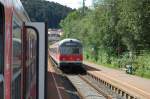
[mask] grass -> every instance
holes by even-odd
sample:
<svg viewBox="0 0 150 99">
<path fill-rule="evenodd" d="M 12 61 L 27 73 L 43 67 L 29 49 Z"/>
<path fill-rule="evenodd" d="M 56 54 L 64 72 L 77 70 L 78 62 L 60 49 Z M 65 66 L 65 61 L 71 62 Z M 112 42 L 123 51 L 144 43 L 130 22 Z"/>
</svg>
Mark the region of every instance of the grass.
<svg viewBox="0 0 150 99">
<path fill-rule="evenodd" d="M 117 69 L 121 68 L 125 68 L 126 65 L 132 65 L 133 67 L 133 75 L 135 75 L 145 78 L 149 78 L 150 80 L 150 53 L 143 53 L 142 55 L 134 56 L 131 58 L 130 59 L 128 53 L 123 54 L 122 56 L 118 58 L 118 57 L 111 56 L 110 55 L 109 60 L 112 62 L 108 63 L 108 55 L 107 57 L 106 53 L 102 53 L 99 55 L 98 56 L 97 62 L 94 58 L 94 55 L 93 54 L 89 54 L 89 52 L 84 52 L 84 59 L 87 59 L 85 60 L 90 61 L 97 64 L 102 65 L 106 67 Z"/>
</svg>

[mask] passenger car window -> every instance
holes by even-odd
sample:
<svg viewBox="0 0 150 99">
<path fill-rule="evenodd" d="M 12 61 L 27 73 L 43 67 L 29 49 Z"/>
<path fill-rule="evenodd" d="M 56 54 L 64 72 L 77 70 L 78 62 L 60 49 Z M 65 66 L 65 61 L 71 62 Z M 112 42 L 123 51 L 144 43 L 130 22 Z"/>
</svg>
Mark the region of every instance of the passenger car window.
<svg viewBox="0 0 150 99">
<path fill-rule="evenodd" d="M 15 19 L 13 19 L 13 73 L 17 72 L 21 67 L 21 50 L 22 52 L 21 45 L 21 27 L 20 27 Z"/>
<path fill-rule="evenodd" d="M 13 95 L 11 95 L 12 99 L 21 99 L 21 69 L 22 53 L 22 49 L 21 45 L 22 47 L 21 32 L 22 34 L 21 27 L 21 23 L 20 25 L 19 21 L 20 23 L 19 18 L 16 18 L 18 17 L 14 15 L 13 18 L 13 29 L 12 34 L 13 32 L 12 46 L 13 44 L 12 49 L 13 49 L 12 54 L 12 65 L 13 73 L 11 86 L 12 86 L 11 92 L 12 90 L 11 94 Z"/>
</svg>

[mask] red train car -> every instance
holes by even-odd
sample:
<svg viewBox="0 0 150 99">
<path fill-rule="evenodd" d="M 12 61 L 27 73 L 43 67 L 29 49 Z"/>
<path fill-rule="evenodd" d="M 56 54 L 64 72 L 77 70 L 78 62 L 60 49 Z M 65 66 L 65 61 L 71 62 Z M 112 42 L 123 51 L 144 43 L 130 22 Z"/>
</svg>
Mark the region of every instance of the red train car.
<svg viewBox="0 0 150 99">
<path fill-rule="evenodd" d="M 49 49 L 50 49 L 49 53 L 54 61 L 56 62 L 58 67 L 62 69 L 66 69 L 64 68 L 71 69 L 82 68 L 83 55 L 82 50 L 83 52 L 82 44 L 79 40 L 75 39 L 65 39 L 63 40 L 58 42 L 52 45 L 51 45 Z"/>
<path fill-rule="evenodd" d="M 47 56 L 46 45 L 47 35 L 46 27 L 45 23 L 37 23 L 39 22 L 34 23 L 30 22 L 30 20 L 20 1 L 21 0 L 0 0 L 0 99 L 44 99 L 45 97 L 45 87 L 46 83 L 45 79 L 47 62 Z"/>
</svg>

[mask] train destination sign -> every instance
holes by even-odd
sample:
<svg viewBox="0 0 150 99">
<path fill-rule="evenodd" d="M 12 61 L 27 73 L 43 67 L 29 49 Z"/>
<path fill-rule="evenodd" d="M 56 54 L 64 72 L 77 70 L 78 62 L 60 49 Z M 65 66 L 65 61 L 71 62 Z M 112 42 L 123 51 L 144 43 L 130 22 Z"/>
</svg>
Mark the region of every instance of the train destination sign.
<svg viewBox="0 0 150 99">
<path fill-rule="evenodd" d="M 67 46 L 77 46 L 79 44 L 75 43 L 68 42 L 64 44 Z"/>
</svg>

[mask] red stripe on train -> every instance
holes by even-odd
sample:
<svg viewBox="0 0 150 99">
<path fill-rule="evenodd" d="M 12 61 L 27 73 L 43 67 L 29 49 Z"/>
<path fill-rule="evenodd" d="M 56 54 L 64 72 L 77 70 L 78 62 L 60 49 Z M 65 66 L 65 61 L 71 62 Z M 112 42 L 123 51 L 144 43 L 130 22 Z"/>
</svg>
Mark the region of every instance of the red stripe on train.
<svg viewBox="0 0 150 99">
<path fill-rule="evenodd" d="M 83 60 L 83 56 L 81 55 L 60 55 L 59 58 L 60 61 L 82 61 Z"/>
</svg>

